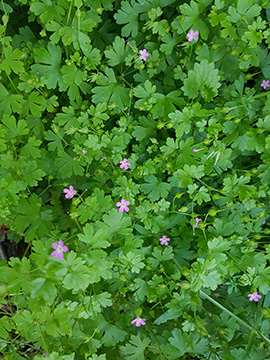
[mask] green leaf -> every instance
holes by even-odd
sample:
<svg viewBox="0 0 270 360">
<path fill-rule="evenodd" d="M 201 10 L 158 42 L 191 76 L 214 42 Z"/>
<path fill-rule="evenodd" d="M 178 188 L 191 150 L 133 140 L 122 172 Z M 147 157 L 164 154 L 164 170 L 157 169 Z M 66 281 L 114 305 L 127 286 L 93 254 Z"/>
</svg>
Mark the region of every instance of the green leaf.
<svg viewBox="0 0 270 360">
<path fill-rule="evenodd" d="M 120 348 L 126 358 L 130 360 L 145 360 L 144 352 L 146 348 L 150 343 L 150 339 L 146 337 L 144 337 L 143 341 L 141 340 L 139 336 L 137 336 L 131 335 L 131 338 L 130 343 L 124 346 L 120 346 Z"/>
<path fill-rule="evenodd" d="M 27 128 L 27 124 L 25 120 L 19 120 L 17 124 L 14 116 L 10 116 L 4 115 L 2 121 L 7 131 L 5 136 L 7 140 L 10 140 L 17 137 L 17 136 L 21 136 L 25 135 L 29 133 L 29 129 Z"/>
<path fill-rule="evenodd" d="M 185 164 L 183 168 L 183 171 L 182 169 L 178 171 L 175 175 L 176 179 L 179 179 L 180 181 L 180 185 L 181 187 L 185 187 L 193 184 L 192 178 L 199 179 L 204 175 L 204 165 L 200 165 L 196 167 L 195 165 L 189 165 Z"/>
<path fill-rule="evenodd" d="M 134 131 L 132 132 L 132 136 L 133 136 L 139 141 L 145 140 L 145 142 L 148 142 L 149 138 L 151 137 L 155 138 L 156 134 L 156 122 L 149 116 L 148 118 L 144 117 L 139 117 L 140 123 L 140 124 L 144 126 L 134 126 Z"/>
<path fill-rule="evenodd" d="M 200 0 L 198 3 L 192 0 L 189 6 L 186 2 L 184 5 L 180 5 L 180 11 L 183 16 L 183 20 L 181 17 L 181 26 L 184 30 L 185 31 L 189 29 L 195 29 L 199 31 L 199 36 L 204 40 L 208 39 L 209 29 L 206 24 L 205 21 L 200 18 L 200 15 L 204 13 L 206 5 Z M 175 28 L 177 29 L 179 25 L 175 22 Z M 177 32 L 180 33 L 182 32 Z"/>
<path fill-rule="evenodd" d="M 22 95 L 9 93 L 4 86 L 0 83 L 0 117 L 4 115 L 9 115 L 13 113 L 11 112 L 19 113 L 17 114 L 21 113 L 22 105 L 24 102 Z"/>
<path fill-rule="evenodd" d="M 156 90 L 156 86 L 154 85 L 152 86 L 151 82 L 148 80 L 146 80 L 146 81 L 143 88 L 141 85 L 139 85 L 133 89 L 134 96 L 135 96 L 141 99 L 142 100 L 137 100 L 135 103 L 135 108 L 139 108 L 141 106 L 146 104 L 143 103 L 152 103 L 156 102 L 155 98 L 152 96 L 154 95 Z"/>
<path fill-rule="evenodd" d="M 45 210 L 47 215 L 43 221 L 42 217 L 44 213 L 41 209 L 41 201 L 36 194 L 32 194 L 28 199 L 21 199 L 19 205 L 15 208 L 14 221 L 14 225 L 17 232 L 21 233 L 25 232 L 24 236 L 25 236 L 26 241 L 31 241 L 38 233 L 40 237 L 48 233 L 51 226 L 50 222 L 52 218 L 52 210 Z"/>
<path fill-rule="evenodd" d="M 124 37 L 128 37 L 131 33 L 132 37 L 135 37 L 138 33 L 138 13 L 134 8 L 135 1 L 131 0 L 131 5 L 130 3 L 126 1 L 122 1 L 121 4 L 121 8 L 114 16 L 115 19 L 117 24 L 120 25 L 127 24 L 121 28 L 121 35 Z"/>
<path fill-rule="evenodd" d="M 95 95 L 91 98 L 95 104 L 102 102 L 107 103 L 115 103 L 122 111 L 126 105 L 127 107 L 129 103 L 129 91 L 127 88 L 120 86 L 117 82 L 113 69 L 106 67 L 105 72 L 106 75 L 100 73 L 98 77 L 97 84 L 101 86 L 93 87 L 92 91 Z"/>
<path fill-rule="evenodd" d="M 210 63 L 206 60 L 203 60 L 200 64 L 196 63 L 193 70 L 188 71 L 188 77 L 184 81 L 184 85 L 181 89 L 184 91 L 185 95 L 189 97 L 190 99 L 194 99 L 200 92 L 205 101 L 210 102 L 218 93 L 218 88 L 222 85 L 219 81 L 220 77 L 217 69 L 215 69 L 214 63 Z"/>
<path fill-rule="evenodd" d="M 129 233 L 130 232 L 130 228 L 129 227 L 131 223 L 131 221 L 130 217 L 124 217 L 120 212 L 115 209 L 111 209 L 108 213 L 103 216 L 103 220 L 105 225 L 105 228 L 108 232 L 108 238 L 114 234 L 121 234 L 125 235 Z"/>
<path fill-rule="evenodd" d="M 164 55 L 170 55 L 172 52 L 175 46 L 177 45 L 180 40 L 180 38 L 177 34 L 173 33 L 173 37 L 169 34 L 165 33 L 162 37 L 161 39 L 164 43 L 160 45 L 160 50 L 166 54 Z"/>
<path fill-rule="evenodd" d="M 63 287 L 66 289 L 71 290 L 71 288 L 74 292 L 78 292 L 80 290 L 85 290 L 88 286 L 90 281 L 90 277 L 88 273 L 89 272 L 88 267 L 83 264 L 86 262 L 79 257 L 78 258 L 75 252 L 72 251 L 68 253 L 66 263 L 65 265 L 68 270 L 68 272 L 65 277 L 63 281 Z"/>
<path fill-rule="evenodd" d="M 168 120 L 168 115 L 177 109 L 175 107 L 174 105 L 178 105 L 179 107 L 184 105 L 184 101 L 182 97 L 181 99 L 180 96 L 181 92 L 177 91 L 173 91 L 166 95 L 166 96 L 162 94 L 158 93 L 154 94 L 153 98 L 156 100 L 156 103 L 151 111 L 155 120 L 156 118 L 160 117 L 164 117 L 164 120 Z"/>
<path fill-rule="evenodd" d="M 69 335 L 71 331 L 71 329 L 69 325 L 69 310 L 66 309 L 59 305 L 50 313 L 51 310 L 47 306 L 45 309 L 42 313 L 38 313 L 40 319 L 44 321 L 45 329 L 46 333 L 54 337 Z"/>
<path fill-rule="evenodd" d="M 41 97 L 37 91 L 32 91 L 28 96 L 23 105 L 22 110 L 22 116 L 24 116 L 28 115 L 29 111 L 30 111 L 32 115 L 39 117 L 41 116 L 41 107 L 40 105 L 44 103 L 44 99 L 42 96 Z"/>
<path fill-rule="evenodd" d="M 63 79 L 65 84 L 66 84 L 68 89 L 68 93 L 67 93 L 70 98 L 71 101 L 78 100 L 80 97 L 79 89 L 85 94 L 90 92 L 90 85 L 83 81 L 85 81 L 87 77 L 87 76 L 85 71 L 81 71 L 80 68 L 79 70 L 73 62 L 71 65 L 66 65 L 62 67 L 61 71 L 63 75 Z"/>
<path fill-rule="evenodd" d="M 38 2 L 32 3 L 30 7 L 30 11 L 34 13 L 35 15 L 40 17 L 40 18 L 43 23 L 47 23 L 55 19 L 59 21 L 61 21 L 62 17 L 65 13 L 63 7 L 59 6 L 53 2 L 49 0 L 48 2 L 48 0 L 43 2 Z"/>
<path fill-rule="evenodd" d="M 180 356 L 181 356 L 187 352 L 188 346 L 187 342 L 183 339 L 183 337 L 182 333 L 180 329 L 174 329 L 172 332 L 173 336 L 168 339 L 171 345 L 178 349 L 179 355 Z"/>
<path fill-rule="evenodd" d="M 61 151 L 58 152 L 58 157 L 56 158 L 55 163 L 58 168 L 62 178 L 65 178 L 70 177 L 74 174 L 77 175 L 82 176 L 84 172 L 84 168 L 80 165 L 78 161 L 77 161 L 64 151 L 59 150 Z"/>
<path fill-rule="evenodd" d="M 50 152 L 51 152 L 57 149 L 57 150 L 61 150 L 63 149 L 62 140 L 65 132 L 64 129 L 62 129 L 58 127 L 55 126 L 53 130 L 54 130 L 54 132 L 50 130 L 44 132 L 44 137 L 48 142 L 49 140 L 48 148 Z"/>
<path fill-rule="evenodd" d="M 33 287 L 31 292 L 31 296 L 34 298 L 41 297 L 50 304 L 52 304 L 57 294 L 57 292 L 56 288 L 52 282 L 48 279 L 41 278 L 37 278 L 31 283 Z"/>
<path fill-rule="evenodd" d="M 169 320 L 171 320 L 179 318 L 183 313 L 183 309 L 177 309 L 175 310 L 171 308 L 168 310 L 156 319 L 154 323 L 157 324 L 161 324 Z"/>
<path fill-rule="evenodd" d="M 157 178 L 153 175 L 150 175 L 145 178 L 146 183 L 142 184 L 141 188 L 144 193 L 148 194 L 152 201 L 156 201 L 160 199 L 161 197 L 166 198 L 168 194 L 170 187 L 171 186 L 167 183 L 162 182 L 161 180 Z"/>
<path fill-rule="evenodd" d="M 112 45 L 113 47 L 112 49 L 104 51 L 106 58 L 109 59 L 108 62 L 110 66 L 115 66 L 119 64 L 124 63 L 125 59 L 125 58 L 130 52 L 130 47 L 126 48 L 126 44 L 124 39 L 119 37 L 117 35 Z"/>
<path fill-rule="evenodd" d="M 231 245 L 229 241 L 225 240 L 222 236 L 218 236 L 218 237 L 213 239 L 212 241 L 208 241 L 208 247 L 210 251 L 215 252 L 222 252 L 230 249 Z M 224 235 L 226 236 L 225 233 Z"/>
<path fill-rule="evenodd" d="M 141 260 L 143 260 L 143 256 L 141 255 L 137 255 L 132 252 L 128 252 L 127 255 L 122 255 L 120 259 L 119 259 L 122 264 L 129 267 L 131 272 L 134 273 L 138 273 L 145 267 L 145 263 Z"/>
<path fill-rule="evenodd" d="M 208 189 L 206 187 L 202 186 L 196 194 L 194 198 L 194 200 L 197 200 L 199 205 L 203 204 L 201 203 L 204 202 L 209 202 L 211 199 L 210 194 L 209 196 Z"/>
<path fill-rule="evenodd" d="M 86 225 L 83 229 L 84 234 L 79 234 L 78 236 L 79 240 L 87 244 L 89 244 L 94 248 L 106 248 L 110 246 L 111 244 L 106 240 L 107 236 L 107 231 L 103 229 L 99 229 L 95 234 L 93 228 L 91 224 L 86 224 Z"/>
<path fill-rule="evenodd" d="M 40 64 L 35 64 L 30 67 L 35 73 L 35 74 L 40 76 L 45 83 L 49 89 L 55 89 L 58 83 L 60 92 L 66 89 L 66 85 L 64 83 L 61 71 L 61 60 L 62 56 L 61 47 L 55 45 L 49 42 L 47 48 L 49 49 L 47 50 L 44 48 L 35 48 L 34 53 L 35 61 Z"/>
<path fill-rule="evenodd" d="M 23 168 L 21 168 L 23 176 L 23 182 L 25 182 L 25 184 L 32 186 L 36 186 L 38 185 L 38 181 L 42 180 L 42 179 L 46 174 L 43 170 L 39 169 L 38 168 L 36 161 L 32 160 L 33 161 L 28 161 L 25 167 Z"/>
<path fill-rule="evenodd" d="M 10 318 L 6 316 L 4 316 L 0 318 L 0 337 L 3 339 L 7 339 L 9 337 L 9 333 L 12 329 L 11 322 L 10 323 Z"/>
<path fill-rule="evenodd" d="M 0 69 L 4 70 L 8 76 L 11 72 L 12 71 L 17 74 L 19 73 L 23 73 L 25 71 L 24 68 L 23 63 L 19 61 L 21 58 L 23 54 L 23 52 L 16 48 L 13 52 L 11 46 L 4 46 L 4 56 L 3 60 L 0 65 Z"/>
<path fill-rule="evenodd" d="M 128 334 L 127 332 L 121 329 L 114 325 L 108 324 L 105 329 L 105 331 L 102 338 L 102 343 L 107 347 L 114 347 L 117 343 L 122 342 L 126 339 L 125 338 Z"/>
</svg>

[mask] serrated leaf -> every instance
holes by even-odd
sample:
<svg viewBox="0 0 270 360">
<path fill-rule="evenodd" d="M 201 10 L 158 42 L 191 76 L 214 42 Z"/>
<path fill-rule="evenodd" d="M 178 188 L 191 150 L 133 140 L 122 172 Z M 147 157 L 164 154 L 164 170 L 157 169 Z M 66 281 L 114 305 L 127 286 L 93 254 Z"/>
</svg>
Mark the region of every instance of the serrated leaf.
<svg viewBox="0 0 270 360">
<path fill-rule="evenodd" d="M 130 343 L 124 346 L 120 346 L 121 350 L 128 360 L 145 360 L 144 352 L 146 347 L 150 344 L 150 339 L 146 337 L 142 341 L 139 336 L 137 336 L 131 335 L 131 338 Z"/>
<path fill-rule="evenodd" d="M 95 234 L 94 230 L 91 224 L 86 224 L 86 225 L 83 229 L 84 234 L 79 234 L 78 236 L 79 240 L 85 243 L 89 244 L 94 248 L 106 248 L 110 246 L 111 244 L 106 240 L 107 236 L 107 231 L 103 229 L 99 229 Z"/>
<path fill-rule="evenodd" d="M 196 63 L 193 70 L 188 71 L 188 77 L 184 81 L 184 85 L 181 89 L 184 91 L 185 95 L 189 97 L 190 99 L 194 99 L 200 92 L 204 100 L 208 102 L 212 100 L 218 93 L 218 88 L 222 85 L 219 81 L 220 77 L 218 74 L 218 69 L 215 69 L 214 63 L 210 63 L 206 60 L 202 60 L 201 63 Z"/>
<path fill-rule="evenodd" d="M 124 39 L 119 37 L 117 35 L 112 45 L 114 47 L 113 48 L 109 50 L 105 50 L 105 52 L 104 52 L 107 59 L 109 59 L 108 62 L 110 66 L 115 66 L 124 62 L 125 58 L 130 51 L 127 51 L 131 48 L 126 48 L 126 44 Z"/>
<path fill-rule="evenodd" d="M 147 183 L 142 184 L 141 188 L 144 193 L 148 194 L 152 201 L 156 201 L 160 199 L 160 197 L 166 198 L 168 194 L 170 187 L 169 183 L 165 183 L 160 180 L 153 175 L 151 175 L 145 178 L 145 179 Z"/>
<path fill-rule="evenodd" d="M 133 7 L 135 3 L 134 0 L 132 0 L 131 3 L 124 1 L 121 2 L 121 8 L 114 16 L 115 19 L 117 24 L 121 25 L 126 24 L 126 25 L 122 27 L 121 32 L 122 37 L 127 37 L 131 34 L 133 38 L 137 35 L 138 31 L 138 13 Z"/>
</svg>

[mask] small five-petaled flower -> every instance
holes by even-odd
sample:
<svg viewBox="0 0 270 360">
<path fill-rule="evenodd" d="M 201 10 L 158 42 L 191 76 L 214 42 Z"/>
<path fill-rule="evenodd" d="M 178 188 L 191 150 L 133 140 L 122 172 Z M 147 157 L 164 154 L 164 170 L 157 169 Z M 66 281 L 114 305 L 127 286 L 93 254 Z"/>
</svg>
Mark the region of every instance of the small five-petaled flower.
<svg viewBox="0 0 270 360">
<path fill-rule="evenodd" d="M 119 212 L 123 213 L 124 209 L 127 213 L 129 210 L 130 209 L 126 206 L 130 205 L 130 202 L 125 200 L 126 199 L 122 199 L 121 202 L 117 202 L 117 207 L 119 207 Z"/>
<path fill-rule="evenodd" d="M 142 325 L 143 325 L 147 324 L 145 323 L 146 319 L 136 318 L 130 322 L 132 323 L 130 324 L 134 324 L 135 322 L 135 326 L 138 327 Z"/>
<path fill-rule="evenodd" d="M 64 188 L 63 193 L 66 193 L 65 198 L 70 199 L 68 198 L 73 198 L 73 197 L 76 193 L 76 192 L 73 187 L 74 186 L 70 186 L 69 189 L 65 189 Z"/>
<path fill-rule="evenodd" d="M 187 34 L 188 40 L 190 43 L 194 38 L 194 40 L 198 40 L 198 36 L 199 32 L 197 31 L 194 32 L 194 30 L 189 30 L 191 31 Z"/>
<path fill-rule="evenodd" d="M 129 160 L 125 159 L 123 160 L 121 160 L 120 163 L 121 164 L 120 167 L 122 170 L 124 168 L 126 171 L 131 164 L 127 161 Z"/>
<path fill-rule="evenodd" d="M 170 241 L 170 238 L 166 238 L 165 234 L 163 237 L 158 240 L 162 243 L 160 244 L 163 245 L 165 244 L 165 246 L 168 246 L 168 242 Z"/>
<path fill-rule="evenodd" d="M 252 293 L 254 294 L 248 294 L 249 300 L 249 301 L 253 301 L 254 300 L 256 302 L 260 301 L 258 300 L 261 299 L 261 295 L 260 295 L 256 292 Z"/>
<path fill-rule="evenodd" d="M 142 60 L 146 61 L 148 56 L 149 56 L 149 54 L 146 49 L 141 50 L 139 51 L 140 55 L 141 55 L 139 59 Z"/>
<path fill-rule="evenodd" d="M 265 89 L 268 87 L 270 87 L 269 80 L 263 80 L 261 86 L 262 87 Z"/>
<path fill-rule="evenodd" d="M 198 226 L 198 222 L 203 220 L 197 217 L 195 219 L 196 223 L 194 227 L 195 228 L 199 227 Z"/>
<path fill-rule="evenodd" d="M 63 252 L 67 252 L 68 250 L 67 246 L 64 246 L 64 244 L 62 240 L 60 240 L 57 245 L 55 242 L 51 245 L 53 249 L 57 249 L 51 253 L 51 256 L 55 258 L 58 257 L 61 261 L 64 257 L 64 256 Z"/>
</svg>

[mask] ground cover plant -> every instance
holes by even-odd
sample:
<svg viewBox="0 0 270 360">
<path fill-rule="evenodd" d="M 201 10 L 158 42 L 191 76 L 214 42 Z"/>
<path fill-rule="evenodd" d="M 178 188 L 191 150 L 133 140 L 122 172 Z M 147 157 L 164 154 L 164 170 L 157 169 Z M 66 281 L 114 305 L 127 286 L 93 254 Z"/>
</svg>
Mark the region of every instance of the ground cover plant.
<svg viewBox="0 0 270 360">
<path fill-rule="evenodd" d="M 0 357 L 7 360 L 30 359 L 70 360 L 151 359 L 270 360 L 270 244 L 269 239 L 270 151 L 270 55 L 268 51 L 270 40 L 270 4 L 268 0 L 129 0 L 1 0 L 0 117 L 0 223 L 7 232 L 8 239 L 17 243 L 23 240 L 27 247 L 22 257 L 2 258 L 0 262 Z"/>
</svg>

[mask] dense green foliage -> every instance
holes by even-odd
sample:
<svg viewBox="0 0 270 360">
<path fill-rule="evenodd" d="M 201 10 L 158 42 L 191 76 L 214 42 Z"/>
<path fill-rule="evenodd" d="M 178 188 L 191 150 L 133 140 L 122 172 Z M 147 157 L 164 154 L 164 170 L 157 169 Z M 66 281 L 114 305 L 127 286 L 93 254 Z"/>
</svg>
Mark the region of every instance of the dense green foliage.
<svg viewBox="0 0 270 360">
<path fill-rule="evenodd" d="M 162 359 L 255 360 L 270 360 L 270 246 L 269 242 L 270 148 L 270 92 L 260 84 L 270 78 L 269 30 L 270 4 L 267 0 L 5 0 L 0 2 L 1 19 L 0 102 L 0 224 L 6 225 L 8 238 L 17 242 L 24 239 L 29 250 L 24 257 L 0 261 L 0 292 L 2 307 L 0 322 L 0 355 L 4 360 L 41 359 L 47 353 L 50 360 Z M 62 259 L 52 257 L 52 244 L 61 240 L 68 249 Z M 192 29 L 199 32 L 198 40 L 187 41 L 187 33 Z M 249 301 L 248 293 L 258 292 L 262 297 L 258 302 Z M 71 186 L 77 192 L 67 199 L 63 191 Z M 145 319 L 146 324 L 139 327 L 130 322 L 136 318 Z M 128 200 L 128 211 L 115 205 L 123 199 Z M 145 61 L 139 58 L 143 48 L 150 54 Z M 131 164 L 128 169 L 119 167 L 124 158 Z M 164 236 L 170 240 L 167 246 L 158 240 Z"/>
</svg>

